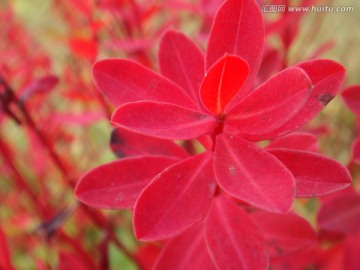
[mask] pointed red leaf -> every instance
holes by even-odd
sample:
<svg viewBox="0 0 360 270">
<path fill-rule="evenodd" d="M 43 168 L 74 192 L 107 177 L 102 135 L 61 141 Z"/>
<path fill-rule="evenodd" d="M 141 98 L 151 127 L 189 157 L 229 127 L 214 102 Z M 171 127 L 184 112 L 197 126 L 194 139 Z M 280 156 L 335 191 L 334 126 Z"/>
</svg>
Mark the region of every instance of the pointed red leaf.
<svg viewBox="0 0 360 270">
<path fill-rule="evenodd" d="M 301 68 L 288 68 L 270 79 L 247 96 L 232 110 L 228 114 L 226 120 L 226 124 L 236 129 L 239 133 L 255 135 L 266 134 L 280 127 L 299 111 L 306 102 L 310 95 L 311 83 L 305 72 Z"/>
<path fill-rule="evenodd" d="M 112 209 L 119 209 L 130 208 L 134 206 L 136 200 L 140 193 L 151 180 L 159 173 L 171 165 L 178 161 L 178 159 L 167 157 L 146 156 L 135 158 L 126 158 L 102 165 L 91 170 L 84 175 L 82 177 L 77 184 L 75 191 L 76 198 L 84 203 L 93 207 Z"/>
<path fill-rule="evenodd" d="M 259 69 L 263 52 L 264 34 L 264 26 L 261 12 L 255 0 L 228 0 L 223 3 L 215 17 L 210 34 L 206 55 L 206 66 L 207 70 L 222 57 L 226 54 L 232 54 L 237 55 L 244 59 L 249 64 L 250 70 L 249 76 L 245 88 L 249 88 L 253 83 Z M 243 91 L 239 95 L 245 94 L 248 92 Z"/>
<path fill-rule="evenodd" d="M 172 141 L 146 136 L 123 129 L 119 128 L 115 128 L 112 133 L 110 145 L 113 152 L 119 157 L 139 156 L 148 155 L 154 155 L 184 158 L 188 157 L 187 152 L 181 147 Z"/>
<path fill-rule="evenodd" d="M 351 185 L 351 176 L 347 169 L 340 163 L 334 160 L 316 153 L 298 150 L 274 149 L 267 150 L 278 159 L 289 169 L 296 179 L 296 197 L 310 197 L 323 195 L 343 189 Z"/>
<path fill-rule="evenodd" d="M 204 58 L 203 54 L 197 45 L 192 42 L 188 37 L 181 33 L 176 31 L 170 30 L 165 33 L 160 41 L 159 54 L 159 62 L 161 73 L 182 87 L 192 98 L 195 101 L 199 108 L 201 108 L 201 103 L 199 97 L 199 88 L 202 80 L 205 74 L 204 65 Z"/>
<path fill-rule="evenodd" d="M 213 201 L 206 220 L 205 231 L 205 237 L 207 246 L 211 257 L 218 269 L 227 270 L 241 270 L 256 269 L 258 270 L 267 269 L 268 263 L 266 248 L 263 237 L 251 220 L 247 212 L 225 197 L 218 197 Z"/>
<path fill-rule="evenodd" d="M 340 89 L 345 77 L 345 69 L 339 64 L 331 60 L 326 60 L 321 59 L 317 60 L 313 60 L 296 65 L 305 71 L 311 79 L 313 87 L 309 98 L 301 110 L 291 118 L 282 126 L 270 133 L 251 138 L 255 140 L 260 140 L 277 137 L 297 129 L 303 126 L 317 115 L 337 93 Z"/>
<path fill-rule="evenodd" d="M 212 165 L 212 152 L 206 152 L 182 161 L 170 167 L 157 176 L 144 190 L 139 197 L 134 208 L 133 224 L 136 237 L 141 240 L 156 240 L 168 238 L 176 235 L 180 233 L 203 219 L 208 209 L 216 188 Z"/>
<path fill-rule="evenodd" d="M 166 139 L 192 139 L 212 132 L 215 126 L 216 122 L 215 118 L 207 114 L 175 105 L 163 103 L 148 102 L 144 101 L 126 104 L 118 108 L 114 113 L 112 117 L 112 123 L 124 128 L 146 135 Z"/>
<path fill-rule="evenodd" d="M 194 108 L 195 104 L 187 94 L 178 86 L 164 77 L 132 61 L 119 59 L 108 59 L 97 62 L 93 67 L 93 76 L 99 90 L 104 93 L 109 100 L 116 106 L 131 102 L 144 100 L 162 102 L 167 102 L 190 108 Z"/>
<path fill-rule="evenodd" d="M 274 149 L 281 148 L 297 150 L 302 150 L 306 151 L 317 152 L 318 150 L 318 145 L 317 138 L 313 134 L 302 132 L 295 132 L 297 133 L 292 133 L 274 140 L 265 148 L 270 149 Z"/>
<path fill-rule="evenodd" d="M 222 114 L 226 106 L 232 98 L 242 86 L 248 76 L 249 68 L 246 62 L 239 57 L 231 55 L 225 55 L 210 68 L 203 81 L 200 88 L 200 95 L 203 105 L 211 112 L 216 115 Z"/>
<path fill-rule="evenodd" d="M 341 95 L 346 104 L 350 109 L 350 110 L 354 112 L 355 114 L 360 115 L 360 85 L 357 85 L 346 88 L 341 94 Z"/>
<path fill-rule="evenodd" d="M 217 269 L 212 262 L 208 252 L 205 244 L 204 231 L 204 224 L 202 223 L 188 230 L 184 233 L 168 242 L 163 249 L 156 263 L 155 262 L 154 270 L 166 270 L 170 269 L 175 270 L 186 270 L 190 269 L 195 270 L 213 270 Z"/>
<path fill-rule="evenodd" d="M 222 134 L 217 137 L 214 158 L 214 169 L 216 178 L 219 185 L 226 192 L 237 198 L 260 208 L 273 212 L 278 212 L 283 213 L 288 211 L 294 199 L 295 180 L 290 172 L 280 161 L 263 149 L 238 137 Z"/>
<path fill-rule="evenodd" d="M 316 242 L 316 233 L 309 223 L 304 219 L 292 213 L 289 213 L 285 215 L 265 212 L 261 211 L 251 215 L 252 220 L 263 234 L 267 245 L 270 257 L 286 256 L 293 253 L 303 250 Z"/>
<path fill-rule="evenodd" d="M 360 195 L 354 192 L 350 193 L 345 193 L 338 196 L 332 198 L 323 202 L 318 213 L 317 219 L 319 228 L 322 230 L 347 234 L 359 232 L 360 230 Z"/>
</svg>

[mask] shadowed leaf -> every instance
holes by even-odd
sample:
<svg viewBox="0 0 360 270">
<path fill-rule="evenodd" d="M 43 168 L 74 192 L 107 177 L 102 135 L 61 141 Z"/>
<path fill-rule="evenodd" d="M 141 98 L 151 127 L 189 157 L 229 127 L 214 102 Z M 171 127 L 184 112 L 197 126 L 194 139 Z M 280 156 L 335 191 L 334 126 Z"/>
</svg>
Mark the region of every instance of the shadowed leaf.
<svg viewBox="0 0 360 270">
<path fill-rule="evenodd" d="M 127 104 L 117 108 L 112 117 L 112 123 L 124 128 L 146 135 L 166 139 L 192 139 L 212 132 L 215 126 L 216 122 L 215 118 L 207 114 L 175 105 L 164 103 L 144 102 L 136 102 Z"/>
</svg>

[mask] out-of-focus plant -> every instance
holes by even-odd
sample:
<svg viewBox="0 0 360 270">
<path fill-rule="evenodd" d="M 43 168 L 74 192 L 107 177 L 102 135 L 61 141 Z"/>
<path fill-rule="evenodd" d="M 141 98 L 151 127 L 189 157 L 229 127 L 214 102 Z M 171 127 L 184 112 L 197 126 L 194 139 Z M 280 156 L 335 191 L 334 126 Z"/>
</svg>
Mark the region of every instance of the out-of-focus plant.
<svg viewBox="0 0 360 270">
<path fill-rule="evenodd" d="M 115 0 L 53 0 L 31 5 L 21 1 L 6 1 L 0 4 L 0 124 L 0 269 L 187 269 L 240 268 L 244 265 L 261 270 L 269 264 L 273 269 L 303 269 L 307 267 L 318 269 L 356 269 L 358 245 L 358 139 L 354 142 L 348 168 L 354 179 L 352 187 L 323 197 L 295 199 L 291 211 L 287 212 L 294 199 L 294 186 L 298 197 L 318 196 L 345 187 L 349 182 L 349 175 L 341 164 L 321 154 L 319 148 L 344 161 L 351 151 L 328 142 L 328 138 L 340 133 L 335 124 L 329 121 L 342 106 L 335 102 L 319 118 L 300 130 L 286 135 L 290 130 L 299 128 L 316 115 L 338 90 L 343 78 L 343 68 L 333 61 L 313 59 L 336 50 L 341 38 L 316 42 L 309 47 L 330 15 L 284 12 L 265 14 L 264 33 L 259 10 L 265 5 L 304 6 L 331 4 L 324 1 L 292 1 L 282 0 L 258 1 L 259 8 L 250 0 L 210 1 L 204 0 L 196 2 L 183 0 L 155 1 Z M 91 77 L 91 66 L 98 58 L 121 57 L 131 60 L 106 60 L 95 65 L 93 74 L 98 87 L 118 109 L 111 118 L 120 125 L 111 132 L 109 121 L 113 107 L 96 88 Z M 76 182 L 85 171 L 107 161 L 111 162 L 96 168 L 83 176 L 75 191 L 82 201 L 99 208 L 136 208 L 132 210 L 106 211 L 90 208 L 75 201 L 73 193 Z M 355 86 L 342 94 L 350 108 L 356 112 L 357 92 Z M 353 83 L 353 61 L 344 55 L 338 59 L 348 70 L 347 78 Z M 183 34 L 167 28 L 181 29 L 191 36 L 199 46 Z M 260 193 L 251 192 L 254 183 L 260 183 Z M 154 242 L 137 242 L 132 232 L 132 224 L 137 238 Z M 310 14 L 319 18 L 309 27 Z M 159 39 L 159 69 L 155 51 Z M 354 128 L 349 128 L 347 138 L 356 133 Z M 249 181 L 236 181 L 240 173 Z M 206 77 L 203 53 L 206 43 Z M 110 148 L 118 159 L 114 160 L 107 143 L 110 139 Z M 286 84 L 287 98 L 280 94 Z M 134 110 L 125 118 L 124 110 Z M 160 75 L 148 69 L 160 70 Z M 353 122 L 345 120 L 348 128 Z M 46 24 L 35 25 L 36 20 Z M 41 16 L 34 15 L 42 9 Z"/>
</svg>

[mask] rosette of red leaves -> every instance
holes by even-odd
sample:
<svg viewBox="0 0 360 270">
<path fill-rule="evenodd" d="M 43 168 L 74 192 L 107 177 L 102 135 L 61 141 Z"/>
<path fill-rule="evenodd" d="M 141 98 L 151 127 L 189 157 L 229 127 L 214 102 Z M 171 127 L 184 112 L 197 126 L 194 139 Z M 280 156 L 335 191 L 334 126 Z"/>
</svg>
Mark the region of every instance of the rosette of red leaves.
<svg viewBox="0 0 360 270">
<path fill-rule="evenodd" d="M 266 269 L 268 264 L 267 241 L 263 231 L 266 226 L 251 218 L 247 212 L 231 198 L 274 213 L 288 213 L 295 197 L 309 197 L 323 195 L 350 186 L 351 178 L 347 170 L 339 163 L 313 151 L 311 136 L 304 134 L 282 136 L 299 128 L 315 117 L 337 93 L 344 79 L 345 71 L 342 66 L 331 60 L 313 60 L 285 69 L 256 88 L 252 87 L 261 63 L 264 43 L 264 30 L 261 12 L 254 0 L 226 0 L 215 16 L 204 58 L 202 51 L 186 36 L 176 31 L 166 31 L 161 40 L 159 53 L 160 75 L 132 61 L 119 59 L 110 59 L 97 62 L 93 69 L 93 76 L 98 87 L 117 108 L 112 117 L 112 123 L 118 126 L 118 144 L 127 157 L 96 168 L 84 175 L 76 187 L 76 195 L 79 200 L 91 206 L 113 209 L 133 208 L 133 224 L 136 237 L 140 240 L 159 240 L 171 238 L 187 231 L 167 244 L 156 265 L 158 269 L 166 269 L 168 263 L 175 262 L 177 269 L 185 269 L 192 257 L 197 260 L 191 269 L 203 269 L 204 262 L 207 268 L 232 269 Z M 190 156 L 172 140 L 198 139 L 206 149 L 203 153 Z M 257 141 L 274 140 L 267 148 L 258 147 Z M 308 230 L 300 231 L 298 237 L 312 235 Z M 189 248 L 180 250 L 185 243 Z"/>
</svg>

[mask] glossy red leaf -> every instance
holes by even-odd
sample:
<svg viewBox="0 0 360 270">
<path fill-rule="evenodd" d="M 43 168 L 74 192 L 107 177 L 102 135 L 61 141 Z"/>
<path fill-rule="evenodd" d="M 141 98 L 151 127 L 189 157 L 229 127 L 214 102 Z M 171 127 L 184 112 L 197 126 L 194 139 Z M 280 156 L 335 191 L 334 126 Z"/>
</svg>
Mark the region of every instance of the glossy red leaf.
<svg viewBox="0 0 360 270">
<path fill-rule="evenodd" d="M 142 240 L 154 240 L 165 239 L 176 235 L 202 220 L 206 214 L 216 188 L 216 183 L 213 173 L 211 152 L 205 152 L 182 161 L 168 168 L 156 177 L 143 191 L 136 202 L 133 219 L 134 229 L 137 239 Z"/>
<path fill-rule="evenodd" d="M 191 139 L 203 135 L 211 133 L 215 126 L 216 122 L 215 118 L 207 114 L 168 103 L 159 103 L 143 101 L 126 104 L 118 108 L 114 113 L 112 117 L 112 123 L 124 128 L 146 135 L 166 139 Z"/>
<path fill-rule="evenodd" d="M 234 128 L 241 134 L 259 135 L 268 133 L 276 129 L 281 126 L 294 116 L 303 106 L 306 102 L 310 95 L 311 83 L 305 72 L 301 69 L 296 67 L 286 69 L 270 79 L 247 96 L 232 110 L 228 114 L 226 120 L 226 124 Z"/>
<path fill-rule="evenodd" d="M 256 269 L 258 270 L 267 269 L 268 263 L 266 248 L 263 237 L 251 220 L 247 212 L 225 197 L 217 197 L 213 202 L 209 211 L 205 227 L 205 237 L 207 246 L 211 257 L 218 269 L 227 270 L 231 270 L 235 269 L 239 270 Z"/>
<path fill-rule="evenodd" d="M 272 141 L 266 148 L 269 149 L 275 149 L 280 148 L 298 150 L 302 150 L 306 151 L 317 152 L 318 150 L 318 144 L 316 136 L 310 133 L 300 132 L 295 132 L 297 133 L 292 133 L 282 137 L 280 137 Z"/>
<path fill-rule="evenodd" d="M 277 137 L 290 132 L 299 128 L 306 124 L 318 114 L 332 99 L 336 95 L 340 89 L 345 77 L 345 69 L 339 64 L 331 60 L 318 59 L 320 60 L 313 60 L 296 65 L 305 71 L 311 79 L 313 87 L 309 98 L 306 103 L 300 111 L 286 122 L 285 124 L 274 131 L 264 135 L 252 138 L 255 140 L 260 140 Z"/>
<path fill-rule="evenodd" d="M 192 108 L 196 107 L 194 103 L 184 90 L 166 78 L 132 61 L 119 59 L 108 59 L 97 62 L 93 67 L 93 76 L 98 89 L 116 106 L 131 102 L 144 100 L 162 102 L 174 103 L 185 107 Z"/>
<path fill-rule="evenodd" d="M 322 155 L 310 152 L 297 150 L 275 149 L 269 149 L 268 151 L 278 159 L 289 169 L 296 179 L 296 197 L 309 197 L 320 196 L 343 189 L 351 185 L 351 176 L 347 169 L 343 165 L 336 161 Z"/>
<path fill-rule="evenodd" d="M 286 256 L 293 253 L 303 250 L 316 242 L 316 233 L 309 223 L 304 219 L 292 213 L 289 213 L 285 215 L 265 212 L 261 211 L 251 215 L 252 220 L 264 236 L 270 257 Z"/>
<path fill-rule="evenodd" d="M 204 231 L 204 224 L 202 223 L 195 226 L 179 236 L 171 240 L 166 244 L 157 260 L 157 261 L 153 269 L 156 270 L 166 270 L 170 269 L 175 270 L 186 270 L 190 269 L 195 270 L 213 270 L 217 269 L 214 264 L 213 264 L 205 244 Z"/>
<path fill-rule="evenodd" d="M 171 165 L 178 161 L 178 159 L 168 157 L 145 156 L 134 158 L 126 158 L 102 165 L 91 170 L 81 177 L 76 187 L 75 192 L 77 199 L 84 203 L 93 207 L 112 209 L 121 209 L 133 207 L 140 193 L 153 178 L 159 173 Z"/>
<path fill-rule="evenodd" d="M 204 58 L 203 54 L 197 45 L 192 42 L 188 37 L 181 33 L 176 31 L 170 30 L 163 35 L 161 40 L 159 50 L 159 62 L 161 73 L 182 87 L 197 104 L 200 109 L 201 107 L 201 103 L 199 97 L 199 91 L 200 85 L 205 74 L 204 65 Z"/>
<path fill-rule="evenodd" d="M 293 201 L 295 193 L 295 180 L 290 172 L 280 161 L 263 149 L 260 148 L 254 144 L 240 138 L 233 136 L 222 134 L 217 137 L 214 158 L 214 169 L 216 178 L 219 185 L 226 192 L 237 198 L 260 208 L 273 212 L 277 212 L 284 213 L 288 211 Z"/>
<path fill-rule="evenodd" d="M 211 112 L 216 115 L 220 114 L 224 111 L 226 106 L 232 98 L 242 86 L 248 76 L 249 68 L 247 63 L 239 57 L 231 55 L 225 55 L 210 68 L 203 81 L 200 88 L 200 95 L 203 105 Z"/>
<path fill-rule="evenodd" d="M 342 233 L 346 234 L 359 232 L 360 228 L 360 195 L 354 192 L 350 193 L 345 193 L 341 195 L 332 198 L 323 202 L 318 213 L 317 219 L 319 228 L 322 230 L 333 232 Z"/>
<path fill-rule="evenodd" d="M 232 54 L 237 55 L 246 60 L 250 68 L 249 76 L 245 88 L 250 87 L 256 76 L 260 65 L 263 52 L 264 34 L 264 26 L 261 12 L 255 0 L 226 0 L 218 11 L 215 17 L 210 34 L 206 55 L 206 67 L 208 71 L 211 66 L 226 54 Z"/>
<path fill-rule="evenodd" d="M 360 85 L 357 85 L 346 88 L 341 94 L 341 95 L 346 104 L 350 109 L 350 110 L 354 112 L 355 114 L 360 115 Z"/>
<path fill-rule="evenodd" d="M 112 131 L 110 145 L 113 152 L 119 157 L 139 156 L 148 155 L 154 155 L 184 158 L 188 157 L 187 152 L 181 147 L 172 141 L 146 136 L 123 129 L 117 128 Z"/>
</svg>

